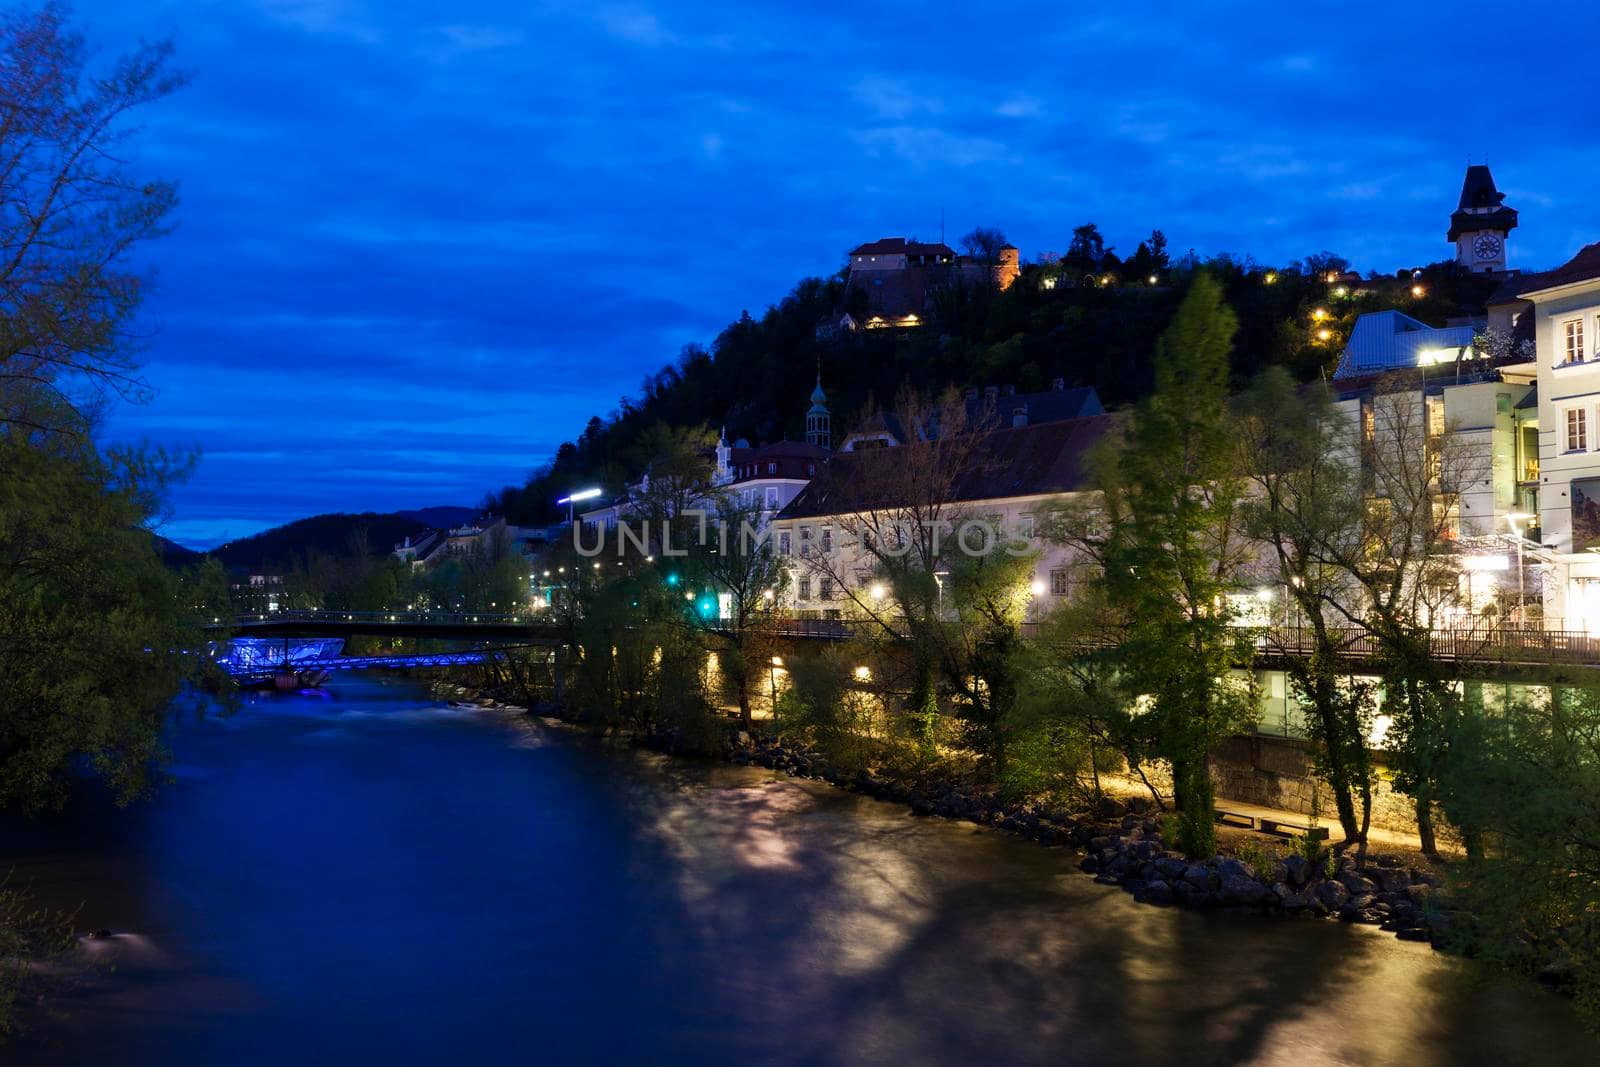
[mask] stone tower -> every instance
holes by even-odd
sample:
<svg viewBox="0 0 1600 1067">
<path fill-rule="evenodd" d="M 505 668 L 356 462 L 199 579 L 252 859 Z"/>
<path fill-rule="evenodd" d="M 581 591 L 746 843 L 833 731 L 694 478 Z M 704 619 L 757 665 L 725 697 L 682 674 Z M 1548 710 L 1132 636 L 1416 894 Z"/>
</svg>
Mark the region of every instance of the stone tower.
<svg viewBox="0 0 1600 1067">
<path fill-rule="evenodd" d="M 1487 164 L 1468 165 L 1458 207 L 1451 217 L 1447 239 L 1456 245 L 1456 262 L 1472 272 L 1504 272 L 1507 268 L 1506 238 L 1518 223 L 1517 211 L 1503 205 L 1504 194 L 1498 191 Z"/>
<path fill-rule="evenodd" d="M 816 385 L 810 397 L 811 406 L 806 415 L 806 443 L 831 450 L 831 415 L 826 405 L 826 397 L 821 385 L 819 372 Z"/>
</svg>

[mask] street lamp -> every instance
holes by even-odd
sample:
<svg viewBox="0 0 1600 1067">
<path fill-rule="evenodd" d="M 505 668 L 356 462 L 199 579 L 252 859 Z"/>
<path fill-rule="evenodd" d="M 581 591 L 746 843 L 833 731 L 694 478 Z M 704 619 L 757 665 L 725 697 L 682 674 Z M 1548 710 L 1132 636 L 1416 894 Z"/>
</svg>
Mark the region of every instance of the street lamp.
<svg viewBox="0 0 1600 1067">
<path fill-rule="evenodd" d="M 1524 541 L 1523 524 L 1530 522 L 1536 518 L 1534 514 L 1526 512 L 1512 512 L 1505 515 L 1515 540 L 1517 551 L 1517 569 L 1518 587 L 1517 620 L 1519 628 L 1524 627 L 1525 612 L 1524 593 Z"/>
<path fill-rule="evenodd" d="M 555 501 L 558 505 L 565 503 L 569 508 L 569 526 L 574 522 L 574 510 L 573 506 L 575 502 L 598 498 L 603 490 L 597 487 L 576 491 Z"/>
<path fill-rule="evenodd" d="M 938 612 L 942 619 L 942 607 L 943 579 L 949 576 L 950 571 L 945 570 L 932 572 L 938 589 Z"/>
</svg>

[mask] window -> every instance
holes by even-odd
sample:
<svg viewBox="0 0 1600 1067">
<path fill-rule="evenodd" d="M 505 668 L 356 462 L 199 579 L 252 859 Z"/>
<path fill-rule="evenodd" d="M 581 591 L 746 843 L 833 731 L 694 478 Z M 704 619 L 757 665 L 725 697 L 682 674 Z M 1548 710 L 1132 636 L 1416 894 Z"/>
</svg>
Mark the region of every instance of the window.
<svg viewBox="0 0 1600 1067">
<path fill-rule="evenodd" d="M 777 472 L 777 466 L 776 462 L 769 462 L 767 472 L 770 475 L 775 475 Z"/>
<path fill-rule="evenodd" d="M 824 554 L 831 553 L 832 549 L 832 527 L 824 526 L 821 531 L 821 550 Z"/>
<path fill-rule="evenodd" d="M 1019 520 L 1017 528 L 1017 532 L 1019 540 L 1032 540 L 1035 535 L 1035 521 L 1034 516 L 1030 514 L 1022 515 Z"/>
<path fill-rule="evenodd" d="M 824 577 L 820 579 L 820 600 L 829 601 L 834 599 L 834 584 L 832 579 L 828 577 Z"/>
<path fill-rule="evenodd" d="M 1444 400 L 1442 396 L 1427 396 L 1425 400 L 1427 423 L 1426 432 L 1429 439 L 1436 439 L 1442 437 L 1445 431 L 1445 413 Z"/>
<path fill-rule="evenodd" d="M 803 577 L 798 580 L 797 586 L 798 588 L 798 599 L 804 601 L 811 599 L 811 577 Z"/>
<path fill-rule="evenodd" d="M 776 487 L 767 487 L 765 491 L 765 507 L 769 510 L 775 510 L 778 506 L 778 491 Z"/>
<path fill-rule="evenodd" d="M 811 531 L 810 527 L 802 526 L 799 531 L 799 538 L 800 544 L 799 549 L 801 557 L 809 557 L 811 554 Z"/>
<path fill-rule="evenodd" d="M 1566 417 L 1566 452 L 1572 452 L 1585 451 L 1587 447 L 1586 440 L 1586 410 L 1581 407 L 1567 410 Z"/>
<path fill-rule="evenodd" d="M 1562 361 L 1563 365 L 1581 362 L 1585 359 L 1583 319 L 1574 319 L 1564 323 L 1563 329 L 1564 341 L 1564 357 Z"/>
<path fill-rule="evenodd" d="M 1064 597 L 1068 595 L 1070 587 L 1070 573 L 1067 567 L 1058 567 L 1051 570 L 1050 575 L 1051 594 L 1058 597 Z"/>
<path fill-rule="evenodd" d="M 791 535 L 789 531 L 785 530 L 779 532 L 779 555 L 788 557 L 791 553 Z"/>
</svg>

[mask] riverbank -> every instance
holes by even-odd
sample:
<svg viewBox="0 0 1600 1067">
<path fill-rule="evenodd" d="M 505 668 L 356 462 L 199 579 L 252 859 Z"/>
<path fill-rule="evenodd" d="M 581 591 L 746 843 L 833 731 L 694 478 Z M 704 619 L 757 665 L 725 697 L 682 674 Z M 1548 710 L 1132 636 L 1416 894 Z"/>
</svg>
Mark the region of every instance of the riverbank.
<svg viewBox="0 0 1600 1067">
<path fill-rule="evenodd" d="M 1359 866 L 1355 857 L 1297 839 L 1289 841 L 1234 827 L 1218 826 L 1223 849 L 1202 861 L 1192 860 L 1169 846 L 1161 812 L 1149 797 L 1103 795 L 1093 807 L 1070 807 L 1041 796 L 1006 801 L 991 788 L 938 775 L 869 768 L 851 773 L 834 766 L 819 750 L 779 737 L 749 735 L 730 724 L 716 756 L 730 763 L 760 767 L 818 781 L 873 798 L 907 805 L 909 815 L 962 821 L 1032 841 L 1044 847 L 1067 849 L 1083 854 L 1078 869 L 1098 884 L 1118 886 L 1140 904 L 1296 918 L 1314 918 L 1375 927 L 1403 941 L 1424 942 L 1441 952 L 1473 956 L 1474 919 L 1450 895 L 1444 865 L 1402 850 L 1372 846 Z M 1558 991 L 1569 991 L 1575 975 L 1559 954 L 1545 953 L 1526 967 L 1543 985 Z M 683 753 L 674 736 L 628 737 L 629 743 L 672 755 L 707 756 L 705 752 Z M 545 705 L 530 713 L 576 726 Z"/>
</svg>

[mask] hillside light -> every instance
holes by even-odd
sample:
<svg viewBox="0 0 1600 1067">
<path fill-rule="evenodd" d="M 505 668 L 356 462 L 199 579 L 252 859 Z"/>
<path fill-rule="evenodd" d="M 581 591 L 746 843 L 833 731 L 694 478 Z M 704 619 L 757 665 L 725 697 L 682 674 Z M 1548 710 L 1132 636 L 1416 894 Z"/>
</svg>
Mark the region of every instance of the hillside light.
<svg viewBox="0 0 1600 1067">
<path fill-rule="evenodd" d="M 1415 298 L 1420 298 L 1424 296 L 1426 291 L 1424 287 L 1420 285 L 1413 285 L 1411 288 L 1411 295 Z"/>
<path fill-rule="evenodd" d="M 775 591 L 770 588 L 763 591 L 763 599 L 769 602 L 773 601 L 775 598 Z"/>
<path fill-rule="evenodd" d="M 1037 597 L 1041 596 L 1046 592 L 1045 582 L 1035 577 L 1030 584 L 1030 592 L 1032 596 Z"/>
<path fill-rule="evenodd" d="M 859 681 L 865 682 L 871 680 L 871 671 L 869 667 L 865 665 L 859 665 L 854 670 L 854 677 Z"/>
<path fill-rule="evenodd" d="M 676 572 L 669 572 L 666 578 L 666 584 L 670 587 L 676 587 L 680 578 Z"/>
<path fill-rule="evenodd" d="M 1274 272 L 1269 271 L 1264 276 L 1263 280 L 1264 284 L 1271 285 L 1275 284 L 1278 279 L 1278 275 Z"/>
<path fill-rule="evenodd" d="M 1318 307 L 1312 311 L 1312 318 L 1318 322 L 1324 321 L 1330 317 L 1330 313 L 1324 308 Z"/>
<path fill-rule="evenodd" d="M 1152 286 L 1158 285 L 1158 275 L 1153 274 L 1148 277 L 1148 283 Z"/>
<path fill-rule="evenodd" d="M 1333 294 L 1337 297 L 1344 297 L 1348 295 L 1348 289 L 1343 285 L 1337 287 L 1333 290 Z"/>
<path fill-rule="evenodd" d="M 884 586 L 880 583 L 874 583 L 869 590 L 870 595 L 873 600 L 882 600 L 886 594 Z"/>
<path fill-rule="evenodd" d="M 1325 342 L 1331 339 L 1332 335 L 1331 331 L 1326 328 L 1322 328 L 1317 331 L 1317 337 L 1319 341 Z"/>
</svg>

